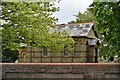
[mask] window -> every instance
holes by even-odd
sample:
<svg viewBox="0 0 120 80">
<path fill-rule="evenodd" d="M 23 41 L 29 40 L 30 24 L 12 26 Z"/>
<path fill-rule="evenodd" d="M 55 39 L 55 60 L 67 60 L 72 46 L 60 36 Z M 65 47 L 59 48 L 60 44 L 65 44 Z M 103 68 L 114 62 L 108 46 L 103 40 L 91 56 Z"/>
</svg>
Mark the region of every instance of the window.
<svg viewBox="0 0 120 80">
<path fill-rule="evenodd" d="M 80 56 L 80 44 L 76 43 L 74 45 L 74 56 Z"/>
<path fill-rule="evenodd" d="M 48 52 L 46 47 L 43 47 L 43 56 L 48 56 Z"/>
<path fill-rule="evenodd" d="M 64 46 L 64 56 L 68 56 L 68 51 L 67 46 Z"/>
<path fill-rule="evenodd" d="M 27 54 L 26 52 L 22 52 L 23 63 L 24 62 L 26 62 Z"/>
</svg>

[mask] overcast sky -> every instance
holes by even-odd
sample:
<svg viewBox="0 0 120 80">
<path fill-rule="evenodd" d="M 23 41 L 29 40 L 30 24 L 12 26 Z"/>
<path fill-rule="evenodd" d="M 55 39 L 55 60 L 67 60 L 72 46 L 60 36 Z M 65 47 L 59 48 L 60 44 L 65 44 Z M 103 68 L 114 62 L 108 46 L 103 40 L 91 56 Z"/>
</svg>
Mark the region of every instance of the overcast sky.
<svg viewBox="0 0 120 80">
<path fill-rule="evenodd" d="M 60 8 L 60 11 L 55 13 L 54 16 L 58 18 L 58 24 L 61 24 L 66 23 L 70 21 L 75 19 L 75 17 L 73 15 L 77 14 L 79 11 L 82 12 L 83 12 L 87 9 L 86 8 L 90 7 L 88 6 L 94 1 L 92 0 L 61 0 L 60 3 L 56 3 L 56 6 Z"/>
</svg>

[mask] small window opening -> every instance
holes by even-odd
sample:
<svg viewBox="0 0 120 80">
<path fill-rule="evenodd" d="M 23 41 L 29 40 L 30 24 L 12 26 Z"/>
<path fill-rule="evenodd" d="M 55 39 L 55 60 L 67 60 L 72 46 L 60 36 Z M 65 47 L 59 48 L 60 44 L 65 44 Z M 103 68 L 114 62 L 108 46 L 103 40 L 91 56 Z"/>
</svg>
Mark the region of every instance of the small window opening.
<svg viewBox="0 0 120 80">
<path fill-rule="evenodd" d="M 46 47 L 43 47 L 43 56 L 48 56 L 48 52 Z"/>
<path fill-rule="evenodd" d="M 67 46 L 64 46 L 64 56 L 68 56 L 68 51 L 67 47 L 69 46 L 65 45 Z"/>
</svg>

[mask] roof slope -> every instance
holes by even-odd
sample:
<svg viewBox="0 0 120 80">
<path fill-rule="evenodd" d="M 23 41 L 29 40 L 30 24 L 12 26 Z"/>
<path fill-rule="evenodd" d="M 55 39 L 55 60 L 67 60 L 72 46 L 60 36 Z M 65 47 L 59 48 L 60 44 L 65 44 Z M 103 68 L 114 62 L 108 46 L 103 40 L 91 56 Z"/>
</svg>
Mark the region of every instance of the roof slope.
<svg viewBox="0 0 120 80">
<path fill-rule="evenodd" d="M 64 31 L 68 32 L 69 36 L 75 36 L 79 37 L 83 36 L 87 36 L 91 29 L 92 29 L 93 23 L 81 23 L 79 24 L 69 24 L 59 25 L 55 25 L 55 28 L 50 29 L 49 33 L 50 31 L 50 33 L 54 32 L 58 32 L 59 30 L 59 32 Z"/>
</svg>

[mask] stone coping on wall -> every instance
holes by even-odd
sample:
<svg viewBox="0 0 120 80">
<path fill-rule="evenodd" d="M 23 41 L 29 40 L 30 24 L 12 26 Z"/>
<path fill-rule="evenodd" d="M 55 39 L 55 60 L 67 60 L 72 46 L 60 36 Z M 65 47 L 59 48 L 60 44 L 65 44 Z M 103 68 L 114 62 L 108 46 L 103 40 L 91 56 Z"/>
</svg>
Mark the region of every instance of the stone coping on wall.
<svg viewBox="0 0 120 80">
<path fill-rule="evenodd" d="M 83 66 L 81 65 L 86 66 L 84 65 L 88 66 L 86 65 L 91 66 L 100 66 L 98 65 L 102 66 L 103 64 L 103 66 L 114 65 L 119 65 L 120 67 L 120 63 L 0 63 L 0 65 L 43 65 L 41 66 L 46 65 L 55 66 L 53 65 L 58 66 L 63 66 L 67 65 L 66 66 L 72 65 L 76 65 L 79 66 L 77 65 Z"/>
</svg>

